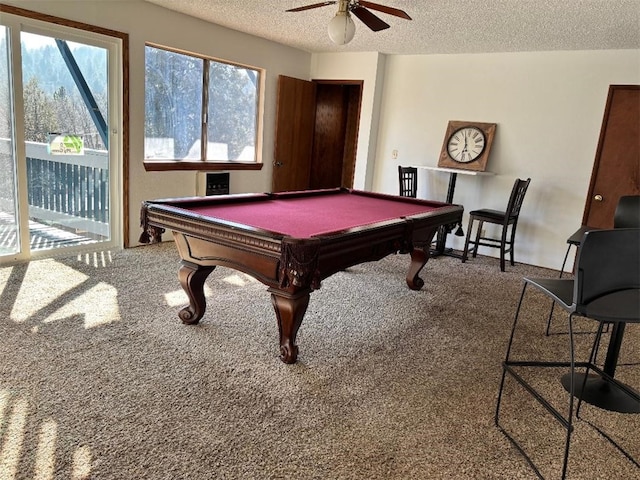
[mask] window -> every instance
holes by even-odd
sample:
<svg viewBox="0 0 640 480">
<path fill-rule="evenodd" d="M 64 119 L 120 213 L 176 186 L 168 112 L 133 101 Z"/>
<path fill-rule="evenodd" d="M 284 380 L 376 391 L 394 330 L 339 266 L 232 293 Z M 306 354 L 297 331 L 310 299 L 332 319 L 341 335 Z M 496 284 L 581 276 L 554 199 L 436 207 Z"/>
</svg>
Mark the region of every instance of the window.
<svg viewBox="0 0 640 480">
<path fill-rule="evenodd" d="M 261 72 L 256 69 L 174 51 L 147 44 L 145 51 L 145 169 L 150 170 L 164 170 L 187 169 L 193 170 L 238 169 L 259 169 L 262 165 L 258 162 L 257 153 L 259 99 Z"/>
</svg>

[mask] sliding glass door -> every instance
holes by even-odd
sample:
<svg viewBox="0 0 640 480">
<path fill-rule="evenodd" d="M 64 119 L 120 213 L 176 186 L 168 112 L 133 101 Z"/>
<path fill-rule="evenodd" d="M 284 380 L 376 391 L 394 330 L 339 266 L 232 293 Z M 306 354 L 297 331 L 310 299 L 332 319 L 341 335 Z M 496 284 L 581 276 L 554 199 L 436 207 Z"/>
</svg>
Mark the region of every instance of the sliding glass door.
<svg viewBox="0 0 640 480">
<path fill-rule="evenodd" d="M 15 150 L 13 116 L 14 109 L 11 85 L 10 64 L 10 54 L 8 42 L 8 28 L 0 25 L 0 255 L 14 255 L 20 252 L 20 234 L 17 209 L 16 160 Z"/>
<path fill-rule="evenodd" d="M 0 54 L 6 67 L 0 73 L 2 85 L 3 105 L 11 106 L 0 110 L 0 216 L 0 261 L 50 255 L 54 252 L 116 246 L 120 241 L 116 227 L 119 223 L 121 207 L 118 185 L 120 160 L 119 119 L 118 45 L 116 41 L 68 28 L 13 23 L 3 26 L 4 35 L 0 40 Z"/>
</svg>

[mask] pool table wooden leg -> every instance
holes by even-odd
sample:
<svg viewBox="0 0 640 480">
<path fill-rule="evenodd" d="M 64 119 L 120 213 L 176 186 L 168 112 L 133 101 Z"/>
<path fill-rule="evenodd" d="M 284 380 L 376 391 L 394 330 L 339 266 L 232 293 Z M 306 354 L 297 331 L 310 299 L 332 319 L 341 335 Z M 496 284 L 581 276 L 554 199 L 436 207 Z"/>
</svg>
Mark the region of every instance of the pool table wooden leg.
<svg viewBox="0 0 640 480">
<path fill-rule="evenodd" d="M 419 290 L 423 287 L 424 283 L 423 279 L 419 277 L 419 274 L 429 259 L 429 247 L 428 245 L 424 248 L 419 248 L 415 247 L 410 251 L 411 263 L 406 278 L 406 282 L 410 289 L 415 290 Z"/>
<path fill-rule="evenodd" d="M 280 342 L 280 358 L 284 363 L 291 364 L 296 363 L 298 352 L 298 348 L 295 342 L 298 330 L 301 324 L 309 303 L 310 295 L 310 289 L 304 290 L 293 294 L 272 288 L 269 288 L 278 323 Z"/>
<path fill-rule="evenodd" d="M 184 290 L 189 297 L 190 305 L 179 312 L 179 318 L 186 324 L 197 324 L 204 314 L 206 309 L 206 301 L 204 293 L 204 284 L 206 279 L 216 266 L 202 266 L 182 260 L 180 264 L 178 275 L 181 284 Z"/>
</svg>

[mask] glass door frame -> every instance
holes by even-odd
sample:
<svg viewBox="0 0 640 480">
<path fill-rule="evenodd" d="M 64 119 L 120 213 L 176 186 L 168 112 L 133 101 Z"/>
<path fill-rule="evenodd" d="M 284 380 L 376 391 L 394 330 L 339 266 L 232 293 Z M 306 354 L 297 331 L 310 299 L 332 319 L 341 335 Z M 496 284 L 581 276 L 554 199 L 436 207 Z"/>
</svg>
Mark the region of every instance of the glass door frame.
<svg viewBox="0 0 640 480">
<path fill-rule="evenodd" d="M 21 16 L 3 13 L 0 19 L 0 25 L 8 27 L 8 44 L 10 59 L 10 80 L 13 99 L 13 128 L 17 198 L 18 203 L 16 211 L 19 220 L 20 244 L 20 251 L 14 254 L 0 255 L 0 265 L 17 261 L 71 254 L 78 252 L 122 248 L 127 229 L 123 228 L 123 214 L 127 209 L 128 196 L 123 190 L 123 175 L 128 165 L 124 147 L 126 143 L 123 108 L 128 102 L 125 96 L 124 81 L 128 76 L 124 67 L 123 52 L 128 45 L 128 35 L 115 32 L 98 33 L 101 29 L 94 27 L 83 29 L 77 25 L 67 26 Z M 107 116 L 109 147 L 109 240 L 82 246 L 71 246 L 62 248 L 31 251 L 30 246 L 26 149 L 25 144 L 21 45 L 20 36 L 21 32 L 32 33 L 103 48 L 108 52 L 108 88 L 109 104 Z"/>
</svg>

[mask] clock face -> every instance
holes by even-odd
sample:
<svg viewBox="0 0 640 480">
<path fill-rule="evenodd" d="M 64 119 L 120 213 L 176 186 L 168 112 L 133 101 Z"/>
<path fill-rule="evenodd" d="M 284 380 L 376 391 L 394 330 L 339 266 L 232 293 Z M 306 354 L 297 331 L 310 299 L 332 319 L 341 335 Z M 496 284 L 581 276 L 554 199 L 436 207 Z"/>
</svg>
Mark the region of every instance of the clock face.
<svg viewBox="0 0 640 480">
<path fill-rule="evenodd" d="M 460 163 L 469 163 L 481 156 L 485 148 L 486 142 L 485 136 L 483 131 L 476 127 L 469 126 L 458 129 L 451 134 L 447 143 L 447 152 L 451 159 Z"/>
</svg>

